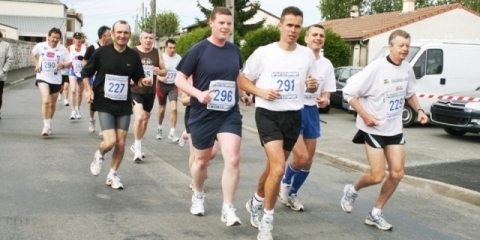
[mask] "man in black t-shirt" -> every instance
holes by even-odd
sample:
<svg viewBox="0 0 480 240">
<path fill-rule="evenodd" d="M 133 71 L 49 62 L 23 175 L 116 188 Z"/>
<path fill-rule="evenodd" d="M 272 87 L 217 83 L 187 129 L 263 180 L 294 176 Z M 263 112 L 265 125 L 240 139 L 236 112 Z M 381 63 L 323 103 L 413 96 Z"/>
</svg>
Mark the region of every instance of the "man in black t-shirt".
<svg viewBox="0 0 480 240">
<path fill-rule="evenodd" d="M 114 189 L 123 189 L 123 185 L 118 177 L 117 172 L 124 155 L 126 137 L 130 123 L 130 116 L 132 113 L 132 101 L 130 93 L 130 81 L 141 87 L 152 85 L 152 78 L 145 77 L 140 57 L 138 54 L 127 46 L 131 34 L 129 24 L 125 21 L 117 21 L 112 28 L 112 35 L 114 43 L 102 47 L 96 50 L 82 71 L 82 76 L 85 86 L 87 99 L 91 103 L 93 108 L 98 112 L 100 124 L 103 131 L 103 140 L 100 144 L 99 149 L 95 152 L 94 159 L 90 167 L 92 174 L 97 176 L 100 172 L 104 161 L 104 155 L 108 152 L 113 149 L 112 159 L 110 172 L 107 177 L 106 184 L 110 186 Z M 92 86 L 90 84 L 90 78 L 96 73 L 96 78 Z"/>
</svg>

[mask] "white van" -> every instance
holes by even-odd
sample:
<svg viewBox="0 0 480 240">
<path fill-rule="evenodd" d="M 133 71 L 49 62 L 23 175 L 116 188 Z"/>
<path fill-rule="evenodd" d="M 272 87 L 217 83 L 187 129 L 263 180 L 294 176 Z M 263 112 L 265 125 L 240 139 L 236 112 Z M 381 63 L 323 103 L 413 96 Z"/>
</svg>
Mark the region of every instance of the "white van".
<svg viewBox="0 0 480 240">
<path fill-rule="evenodd" d="M 457 92 L 473 90 L 480 86 L 480 44 L 457 43 L 441 42 L 412 42 L 410 46 L 410 52 L 406 59 L 412 66 L 416 75 L 418 88 L 417 91 L 417 97 L 421 94 L 446 95 Z M 416 120 L 416 112 L 406 102 L 403 114 L 403 123 L 405 127 L 412 125 Z M 439 100 L 434 98 L 419 98 L 421 108 L 429 115 L 431 104 Z M 389 48 L 386 46 L 379 51 L 374 59 L 385 57 L 389 54 Z"/>
</svg>

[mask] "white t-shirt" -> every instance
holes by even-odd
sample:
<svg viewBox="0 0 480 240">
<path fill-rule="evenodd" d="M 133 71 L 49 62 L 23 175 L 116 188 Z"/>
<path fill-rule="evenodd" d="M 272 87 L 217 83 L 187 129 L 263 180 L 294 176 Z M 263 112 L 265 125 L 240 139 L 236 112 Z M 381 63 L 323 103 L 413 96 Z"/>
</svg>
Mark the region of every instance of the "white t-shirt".
<svg viewBox="0 0 480 240">
<path fill-rule="evenodd" d="M 70 45 L 69 48 L 70 56 L 72 61 L 72 65 L 71 67 L 72 71 L 76 74 L 79 74 L 76 76 L 80 77 L 80 73 L 83 67 L 82 62 L 82 60 L 79 60 L 78 57 L 81 56 L 83 57 L 85 54 L 87 49 L 86 45 L 82 44 L 79 52 L 76 51 L 74 45 Z"/>
<path fill-rule="evenodd" d="M 180 55 L 176 54 L 172 57 L 170 57 L 167 53 L 163 53 L 163 59 L 167 70 L 166 81 L 165 83 L 169 84 L 173 84 L 174 83 L 177 71 L 177 69 L 176 71 L 177 66 L 181 60 L 182 59 Z"/>
<path fill-rule="evenodd" d="M 320 96 L 321 93 L 326 92 L 336 92 L 336 83 L 333 65 L 330 60 L 324 57 L 321 57 L 315 61 L 318 70 L 320 75 L 318 81 L 319 86 L 318 87 L 318 92 L 314 93 L 305 92 L 304 99 L 304 105 L 309 106 L 313 106 L 317 105 L 316 98 Z"/>
<path fill-rule="evenodd" d="M 67 50 L 63 45 L 59 44 L 54 48 L 50 47 L 47 42 L 41 42 L 36 45 L 32 50 L 32 55 L 39 55 L 39 61 L 40 73 L 36 73 L 36 78 L 44 81 L 51 84 L 62 84 L 62 77 L 60 72 L 58 69 L 58 64 L 71 62 L 70 54 Z"/>
<path fill-rule="evenodd" d="M 256 98 L 256 107 L 264 108 L 273 111 L 289 111 L 302 109 L 304 105 L 304 94 L 306 90 L 306 80 L 308 76 L 312 76 L 317 79 L 320 78 L 318 72 L 314 55 L 311 49 L 297 44 L 296 50 L 290 51 L 286 51 L 280 48 L 277 42 L 275 42 L 259 48 L 250 56 L 245 65 L 243 72 L 248 79 L 252 81 L 256 80 L 256 86 L 263 89 L 278 89 L 282 90 L 279 97 L 273 101 L 269 101 L 259 97 Z"/>
<path fill-rule="evenodd" d="M 371 63 L 360 72 L 351 77 L 343 89 L 344 99 L 349 102 L 353 98 L 357 98 L 360 104 L 366 111 L 374 116 L 378 119 L 379 125 L 371 127 L 366 125 L 361 117 L 357 115 L 356 125 L 359 129 L 367 133 L 383 136 L 393 136 L 401 133 L 403 128 L 402 119 L 402 113 L 405 101 L 405 98 L 409 98 L 416 92 L 416 79 L 412 68 L 408 62 L 403 61 L 400 66 L 393 65 L 385 58 L 381 58 Z"/>
</svg>

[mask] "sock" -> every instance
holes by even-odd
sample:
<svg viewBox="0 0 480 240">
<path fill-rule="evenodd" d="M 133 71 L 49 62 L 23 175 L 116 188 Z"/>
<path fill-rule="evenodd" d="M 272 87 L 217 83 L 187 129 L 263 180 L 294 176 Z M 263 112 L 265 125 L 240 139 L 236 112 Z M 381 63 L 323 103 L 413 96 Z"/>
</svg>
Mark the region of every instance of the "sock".
<svg viewBox="0 0 480 240">
<path fill-rule="evenodd" d="M 357 192 L 354 188 L 354 186 L 353 184 L 349 190 L 349 192 L 354 193 L 352 194 L 357 194 Z"/>
<path fill-rule="evenodd" d="M 79 111 L 79 108 L 77 107 L 75 107 L 75 111 Z"/>
<path fill-rule="evenodd" d="M 289 195 L 297 194 L 298 191 L 301 187 L 305 181 L 309 174 L 309 171 L 305 170 L 299 170 L 293 177 L 293 182 L 290 189 L 290 193 Z"/>
<path fill-rule="evenodd" d="M 94 122 L 96 120 L 94 118 L 90 118 L 90 122 Z"/>
<path fill-rule="evenodd" d="M 134 145 L 135 150 L 140 150 L 141 148 L 141 140 L 135 140 Z"/>
<path fill-rule="evenodd" d="M 372 216 L 376 216 L 380 214 L 381 214 L 381 209 L 376 208 L 374 207 L 371 213 Z"/>
<path fill-rule="evenodd" d="M 108 175 L 112 176 L 116 176 L 117 175 L 117 171 L 113 169 L 110 169 L 110 171 Z"/>
<path fill-rule="evenodd" d="M 252 205 L 256 206 L 263 205 L 264 198 L 260 197 L 257 193 L 255 193 L 252 203 Z"/>
<path fill-rule="evenodd" d="M 264 213 L 263 218 L 268 221 L 273 221 L 273 219 L 274 209 L 270 210 L 268 210 L 264 209 Z"/>
<path fill-rule="evenodd" d="M 286 169 L 285 172 L 283 179 L 282 178 L 282 183 L 290 185 L 291 183 L 292 177 L 299 171 L 295 171 L 291 166 L 291 164 L 288 164 Z"/>
<path fill-rule="evenodd" d="M 50 122 L 49 119 L 44 119 L 44 125 L 45 127 L 49 127 L 50 126 Z"/>
<path fill-rule="evenodd" d="M 223 203 L 222 209 L 225 210 L 227 210 L 233 208 L 233 204 L 231 203 Z"/>
<path fill-rule="evenodd" d="M 171 128 L 170 131 L 170 133 L 174 133 L 175 132 L 175 128 Z"/>
<path fill-rule="evenodd" d="M 158 125 L 157 128 L 159 130 L 163 130 L 163 129 L 162 125 Z"/>
<path fill-rule="evenodd" d="M 202 199 L 204 196 L 204 192 L 202 191 L 203 192 L 198 192 L 194 191 L 194 196 L 199 199 Z"/>
</svg>

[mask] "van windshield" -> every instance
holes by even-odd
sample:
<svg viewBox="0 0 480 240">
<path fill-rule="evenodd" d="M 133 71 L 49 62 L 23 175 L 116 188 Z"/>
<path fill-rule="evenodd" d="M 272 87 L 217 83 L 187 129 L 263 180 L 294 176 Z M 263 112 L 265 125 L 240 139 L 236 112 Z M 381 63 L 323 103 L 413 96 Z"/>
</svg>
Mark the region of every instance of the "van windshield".
<svg viewBox="0 0 480 240">
<path fill-rule="evenodd" d="M 377 60 L 377 59 L 386 57 L 390 52 L 388 46 L 386 46 L 382 48 L 373 59 L 372 61 Z M 408 62 L 412 62 L 411 61 L 416 54 L 417 54 L 420 49 L 420 47 L 412 47 L 411 45 L 409 53 L 405 60 Z"/>
</svg>

